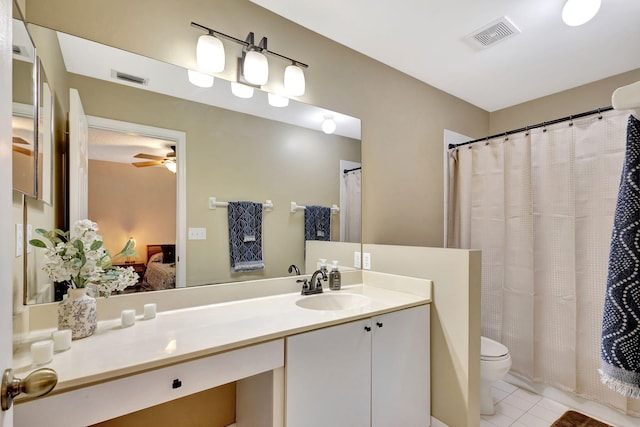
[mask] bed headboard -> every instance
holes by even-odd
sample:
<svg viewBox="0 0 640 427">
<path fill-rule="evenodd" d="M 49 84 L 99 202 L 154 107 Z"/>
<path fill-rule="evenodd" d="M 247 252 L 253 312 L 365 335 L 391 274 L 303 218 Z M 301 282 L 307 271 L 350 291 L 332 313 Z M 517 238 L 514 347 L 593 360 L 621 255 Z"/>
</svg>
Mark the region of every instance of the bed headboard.
<svg viewBox="0 0 640 427">
<path fill-rule="evenodd" d="M 155 254 L 158 253 L 162 253 L 167 250 L 172 250 L 173 255 L 175 258 L 175 244 L 154 244 L 152 245 L 147 245 L 147 262 L 148 264 L 150 258 Z"/>
</svg>

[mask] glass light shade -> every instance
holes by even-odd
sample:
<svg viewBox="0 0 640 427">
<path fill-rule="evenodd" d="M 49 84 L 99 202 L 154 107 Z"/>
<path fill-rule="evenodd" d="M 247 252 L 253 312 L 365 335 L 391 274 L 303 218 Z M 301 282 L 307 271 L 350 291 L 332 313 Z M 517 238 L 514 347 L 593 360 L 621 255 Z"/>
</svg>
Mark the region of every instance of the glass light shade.
<svg viewBox="0 0 640 427">
<path fill-rule="evenodd" d="M 281 95 L 276 94 L 268 93 L 268 104 L 274 107 L 284 107 L 288 106 L 289 102 L 289 98 L 286 97 Z"/>
<path fill-rule="evenodd" d="M 331 118 L 325 118 L 322 123 L 321 127 L 323 132 L 326 134 L 333 134 L 335 131 L 337 127 L 335 121 Z"/>
<path fill-rule="evenodd" d="M 284 77 L 284 87 L 286 92 L 291 96 L 300 96 L 304 95 L 305 91 L 305 78 L 303 70 L 299 67 L 295 65 L 290 65 L 285 68 Z"/>
<path fill-rule="evenodd" d="M 214 82 L 214 77 L 208 74 L 207 74 L 192 70 L 188 70 L 188 78 L 191 83 L 196 86 L 207 88 L 212 87 Z"/>
<path fill-rule="evenodd" d="M 225 66 L 225 53 L 223 44 L 221 40 L 212 35 L 203 35 L 199 37 L 196 48 L 196 58 L 198 66 L 205 71 L 213 73 L 222 72 Z"/>
<path fill-rule="evenodd" d="M 177 166 L 175 162 L 171 161 L 168 161 L 164 163 L 165 167 L 170 171 L 174 173 L 176 173 L 177 169 Z"/>
<path fill-rule="evenodd" d="M 231 82 L 231 90 L 233 94 L 234 95 L 240 98 L 242 98 L 247 99 L 252 97 L 254 92 L 254 88 L 240 83 L 235 82 Z"/>
<path fill-rule="evenodd" d="M 582 25 L 591 20 L 597 13 L 601 5 L 601 0 L 567 0 L 562 11 L 562 18 L 565 23 L 570 26 L 577 26 Z"/>
<path fill-rule="evenodd" d="M 243 65 L 243 76 L 250 84 L 259 85 L 263 85 L 267 83 L 269 71 L 268 66 L 268 61 L 265 55 L 256 51 L 248 51 L 245 55 Z"/>
</svg>

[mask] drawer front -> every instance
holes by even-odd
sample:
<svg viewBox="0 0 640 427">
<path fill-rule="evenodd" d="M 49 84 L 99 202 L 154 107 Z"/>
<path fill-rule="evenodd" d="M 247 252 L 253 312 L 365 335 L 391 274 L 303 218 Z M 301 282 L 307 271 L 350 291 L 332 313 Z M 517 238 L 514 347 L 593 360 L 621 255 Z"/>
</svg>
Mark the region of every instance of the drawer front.
<svg viewBox="0 0 640 427">
<path fill-rule="evenodd" d="M 106 420 L 241 379 L 284 366 L 284 340 L 280 339 L 266 343 L 248 347 L 123 378 L 21 403 L 15 402 L 14 426 L 58 425 L 62 420 L 66 426 L 84 426 Z M 174 385 L 174 380 L 179 380 L 180 386 Z"/>
</svg>

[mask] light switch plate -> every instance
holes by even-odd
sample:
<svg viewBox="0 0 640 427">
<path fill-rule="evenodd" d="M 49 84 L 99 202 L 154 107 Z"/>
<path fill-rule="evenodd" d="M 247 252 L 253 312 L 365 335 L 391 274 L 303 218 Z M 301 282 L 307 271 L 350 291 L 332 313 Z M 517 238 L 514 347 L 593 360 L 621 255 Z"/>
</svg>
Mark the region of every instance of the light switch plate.
<svg viewBox="0 0 640 427">
<path fill-rule="evenodd" d="M 363 269 L 368 270 L 372 269 L 371 268 L 371 257 L 370 253 L 363 253 Z"/>
<path fill-rule="evenodd" d="M 28 254 L 32 252 L 32 247 L 29 243 L 29 242 L 33 237 L 32 229 L 33 230 L 32 224 L 27 224 L 27 231 L 26 229 L 27 236 L 26 240 L 27 244 L 26 251 Z"/>
<path fill-rule="evenodd" d="M 356 251 L 355 253 L 354 251 L 354 268 L 361 268 L 361 252 Z"/>
<path fill-rule="evenodd" d="M 19 257 L 23 255 L 23 228 L 22 224 L 16 224 L 15 231 L 15 257 Z"/>
<path fill-rule="evenodd" d="M 191 226 L 188 230 L 188 239 L 191 240 L 206 240 L 206 228 L 191 228 Z"/>
</svg>

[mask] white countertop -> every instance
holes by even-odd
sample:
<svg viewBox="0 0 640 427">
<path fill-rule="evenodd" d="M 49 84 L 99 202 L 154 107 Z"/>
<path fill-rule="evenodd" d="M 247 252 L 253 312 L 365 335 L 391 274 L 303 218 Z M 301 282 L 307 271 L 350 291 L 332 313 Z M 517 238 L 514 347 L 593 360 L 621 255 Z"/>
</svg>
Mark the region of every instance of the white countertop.
<svg viewBox="0 0 640 427">
<path fill-rule="evenodd" d="M 335 311 L 312 310 L 299 307 L 294 303 L 299 299 L 308 297 L 293 293 L 214 304 L 158 313 L 156 318 L 144 321 L 139 314 L 134 325 L 127 328 L 121 328 L 119 319 L 99 322 L 95 335 L 72 342 L 71 350 L 54 354 L 53 361 L 44 366 L 54 369 L 58 375 L 58 383 L 52 392 L 56 393 L 204 356 L 210 355 L 272 340 L 307 331 L 424 304 L 431 302 L 431 298 L 372 286 L 351 285 L 333 293 L 359 293 L 370 297 L 370 303 L 359 308 Z M 49 337 L 53 330 L 42 330 L 32 332 L 27 342 L 18 347 L 14 355 L 13 365 L 15 374 L 20 377 L 33 370 L 29 348 L 31 342 Z"/>
</svg>

